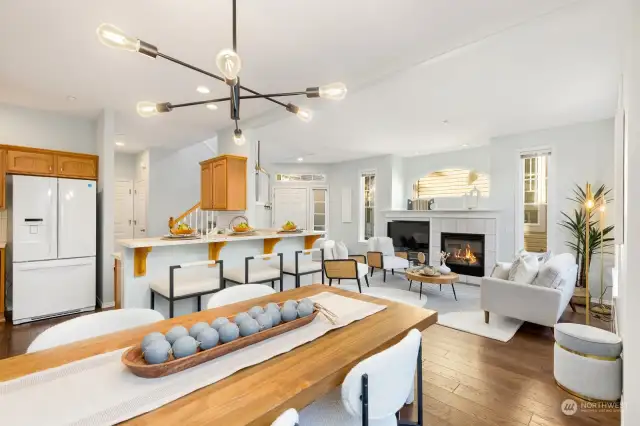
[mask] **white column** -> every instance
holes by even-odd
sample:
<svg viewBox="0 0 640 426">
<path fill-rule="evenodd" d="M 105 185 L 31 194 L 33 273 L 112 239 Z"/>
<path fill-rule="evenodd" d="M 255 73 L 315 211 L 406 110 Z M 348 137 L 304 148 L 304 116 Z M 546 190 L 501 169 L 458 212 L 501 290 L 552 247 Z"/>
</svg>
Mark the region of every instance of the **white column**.
<svg viewBox="0 0 640 426">
<path fill-rule="evenodd" d="M 113 286 L 113 260 L 112 255 L 114 248 L 114 211 L 115 155 L 114 151 L 115 129 L 115 115 L 112 110 L 106 109 L 99 114 L 96 128 L 97 132 L 96 136 L 97 150 L 99 157 L 98 202 L 98 224 L 97 279 L 97 296 L 103 306 L 112 306 L 114 301 Z"/>
</svg>

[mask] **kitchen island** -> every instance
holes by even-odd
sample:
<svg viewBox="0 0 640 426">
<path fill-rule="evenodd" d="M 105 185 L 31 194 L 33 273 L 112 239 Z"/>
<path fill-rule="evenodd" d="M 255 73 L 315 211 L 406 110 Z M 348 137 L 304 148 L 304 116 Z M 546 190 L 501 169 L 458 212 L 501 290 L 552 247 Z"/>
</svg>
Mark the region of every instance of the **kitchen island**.
<svg viewBox="0 0 640 426">
<path fill-rule="evenodd" d="M 116 275 L 116 285 L 121 296 L 120 303 L 121 308 L 150 308 L 150 290 L 149 285 L 152 280 L 168 280 L 170 266 L 190 262 L 208 260 L 223 260 L 223 268 L 244 266 L 245 257 L 264 254 L 283 253 L 284 261 L 294 261 L 295 251 L 311 248 L 315 240 L 323 236 L 325 232 L 306 231 L 295 233 L 285 233 L 274 230 L 259 230 L 247 235 L 218 235 L 195 239 L 180 239 L 170 240 L 162 237 L 118 240 L 117 244 L 122 248 L 119 254 L 120 263 Z M 218 278 L 218 268 L 203 266 L 176 270 L 175 281 L 178 286 L 181 279 L 194 275 Z M 196 312 L 198 302 L 194 298 L 175 301 L 175 316 Z M 167 318 L 169 313 L 168 302 L 162 298 L 155 298 L 155 308 Z M 293 280 L 289 281 L 285 280 L 285 288 L 292 288 Z M 210 296 L 202 296 L 203 310 Z"/>
</svg>

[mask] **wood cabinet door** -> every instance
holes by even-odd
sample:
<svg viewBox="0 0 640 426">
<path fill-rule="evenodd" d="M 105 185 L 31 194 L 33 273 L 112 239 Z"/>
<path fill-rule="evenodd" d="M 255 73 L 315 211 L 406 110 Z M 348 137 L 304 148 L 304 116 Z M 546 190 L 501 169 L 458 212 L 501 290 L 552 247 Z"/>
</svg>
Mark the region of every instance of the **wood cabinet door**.
<svg viewBox="0 0 640 426">
<path fill-rule="evenodd" d="M 218 210 L 223 210 L 227 208 L 227 162 L 226 158 L 212 163 L 212 169 L 213 209 Z"/>
<path fill-rule="evenodd" d="M 63 177 L 97 179 L 97 158 L 93 156 L 60 155 L 59 155 L 57 155 L 57 175 Z"/>
<path fill-rule="evenodd" d="M 206 210 L 213 209 L 213 201 L 212 170 L 212 163 L 209 163 L 201 165 L 201 209 Z"/>
<path fill-rule="evenodd" d="M 26 174 L 43 175 L 53 175 L 55 172 L 55 158 L 53 154 L 13 150 L 7 151 L 7 171 L 10 173 Z"/>
<path fill-rule="evenodd" d="M 7 150 L 0 150 L 0 210 L 4 210 L 6 207 L 6 158 Z M 4 307 L 2 306 L 4 305 L 0 306 L 0 310 Z"/>
</svg>

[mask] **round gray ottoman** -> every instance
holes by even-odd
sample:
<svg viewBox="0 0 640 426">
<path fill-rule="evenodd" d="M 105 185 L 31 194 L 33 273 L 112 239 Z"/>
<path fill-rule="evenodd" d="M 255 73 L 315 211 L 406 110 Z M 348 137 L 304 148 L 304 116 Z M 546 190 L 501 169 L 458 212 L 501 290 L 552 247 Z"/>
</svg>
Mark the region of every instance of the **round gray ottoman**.
<svg viewBox="0 0 640 426">
<path fill-rule="evenodd" d="M 622 361 L 620 357 L 622 350 L 622 343 L 620 337 L 613 333 L 587 325 L 568 323 L 559 323 L 554 326 L 554 334 L 556 343 L 554 349 L 554 373 L 555 379 L 559 386 L 568 392 L 585 400 L 600 401 L 616 401 L 620 399 L 622 388 Z"/>
</svg>

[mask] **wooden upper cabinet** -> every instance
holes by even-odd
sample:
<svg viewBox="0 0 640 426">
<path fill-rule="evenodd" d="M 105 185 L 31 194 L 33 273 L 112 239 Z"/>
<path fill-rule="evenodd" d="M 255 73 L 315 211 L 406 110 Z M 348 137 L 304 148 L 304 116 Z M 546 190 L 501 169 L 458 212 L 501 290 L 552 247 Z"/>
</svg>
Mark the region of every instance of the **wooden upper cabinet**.
<svg viewBox="0 0 640 426">
<path fill-rule="evenodd" d="M 97 179 L 97 157 L 88 155 L 87 156 L 81 155 L 65 155 L 59 154 L 56 159 L 57 166 L 57 170 L 56 174 L 61 177 Z"/>
<path fill-rule="evenodd" d="M 7 153 L 6 169 L 8 173 L 23 174 L 48 175 L 55 175 L 55 155 L 51 153 L 14 150 L 9 149 Z"/>
<path fill-rule="evenodd" d="M 200 163 L 202 172 L 201 187 L 201 208 L 204 210 L 218 210 L 235 211 L 246 210 L 246 200 L 247 158 L 230 155 L 224 155 Z"/>
<path fill-rule="evenodd" d="M 213 168 L 212 163 L 206 163 L 201 165 L 201 209 L 205 210 L 209 210 L 213 209 L 212 169 Z"/>
<path fill-rule="evenodd" d="M 0 210 L 5 209 L 6 207 L 6 158 L 7 150 L 0 150 Z M 0 305 L 0 311 L 3 309 L 4 305 Z M 0 320 L 2 319 L 0 315 Z"/>
</svg>

